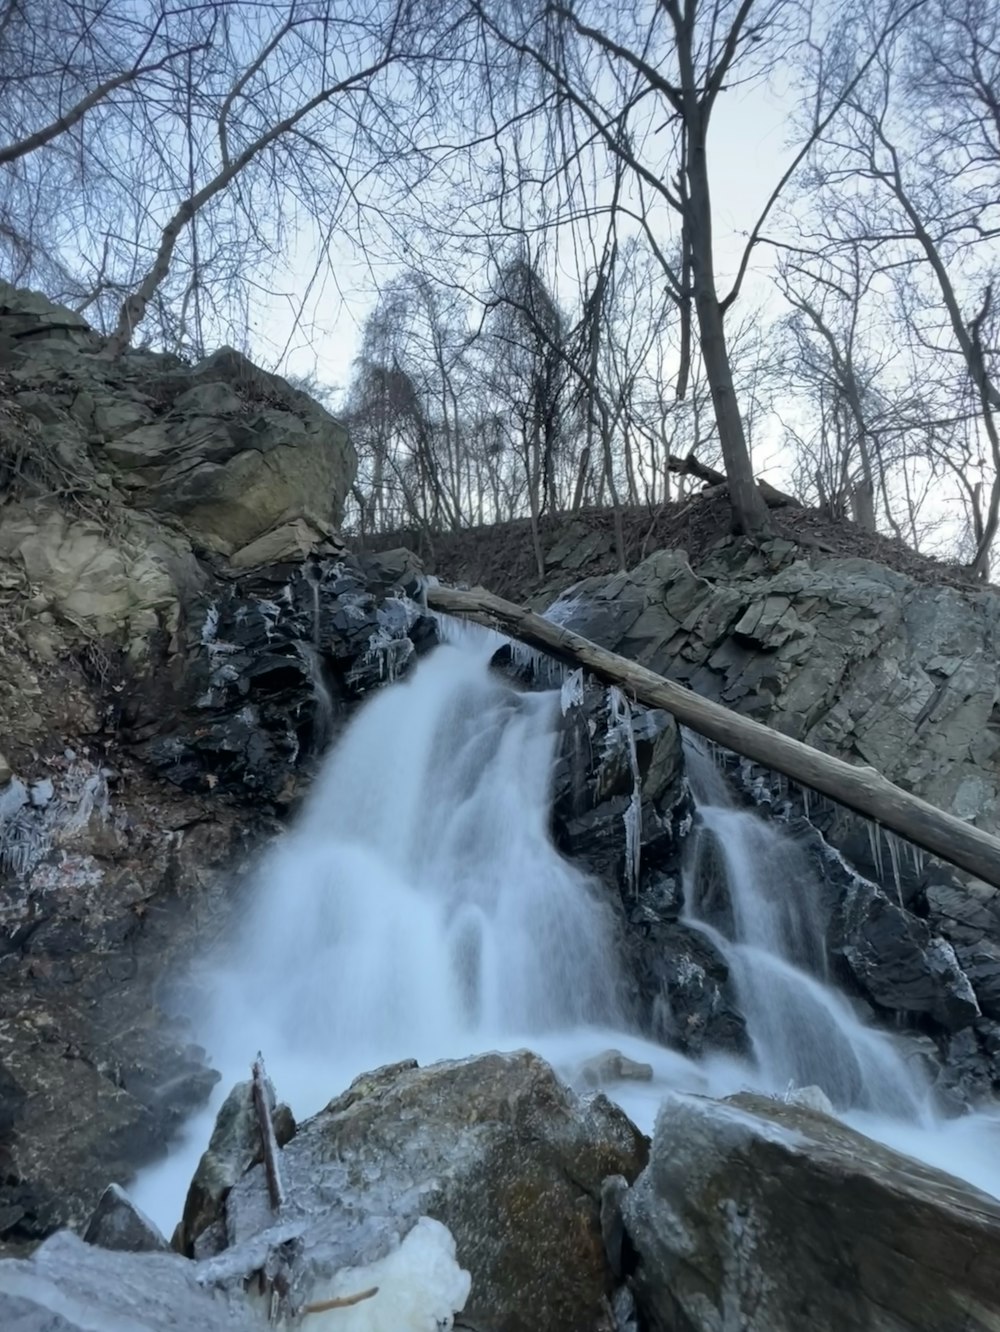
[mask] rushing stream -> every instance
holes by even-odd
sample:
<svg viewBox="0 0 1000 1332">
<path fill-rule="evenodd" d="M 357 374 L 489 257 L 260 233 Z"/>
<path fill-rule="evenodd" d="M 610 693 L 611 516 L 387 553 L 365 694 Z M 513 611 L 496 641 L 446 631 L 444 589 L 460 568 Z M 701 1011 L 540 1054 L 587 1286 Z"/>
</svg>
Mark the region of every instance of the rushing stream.
<svg viewBox="0 0 1000 1332">
<path fill-rule="evenodd" d="M 440 646 L 408 681 L 385 689 L 369 702 L 328 757 L 298 821 L 264 858 L 234 939 L 210 960 L 200 981 L 205 998 L 197 1033 L 221 1073 L 220 1096 L 246 1074 L 258 1049 L 279 1092 L 300 1118 L 315 1112 L 361 1072 L 404 1057 L 424 1062 L 491 1049 L 534 1048 L 566 1074 L 610 1045 L 654 1067 L 654 1081 L 607 1088 L 647 1132 L 667 1087 L 723 1095 L 748 1086 L 782 1094 L 791 1087 L 819 1085 L 842 1115 L 867 1133 L 1000 1194 L 1000 1156 L 995 1121 L 981 1115 L 941 1124 L 933 1116 L 923 1075 L 891 1035 L 866 1027 L 825 977 L 818 889 L 807 864 L 779 828 L 733 806 L 711 761 L 692 748 L 688 765 L 700 813 L 686 886 L 687 920 L 710 936 L 730 965 L 754 1049 L 753 1061 L 717 1058 L 697 1063 L 628 1032 L 609 909 L 587 879 L 556 852 L 546 831 L 561 695 L 518 692 L 487 670 L 489 645 Z M 138 1204 L 170 1233 L 214 1117 L 215 1103 L 163 1164 L 144 1173 L 132 1191 Z M 720 916 L 705 858 L 724 870 L 729 907 Z"/>
</svg>

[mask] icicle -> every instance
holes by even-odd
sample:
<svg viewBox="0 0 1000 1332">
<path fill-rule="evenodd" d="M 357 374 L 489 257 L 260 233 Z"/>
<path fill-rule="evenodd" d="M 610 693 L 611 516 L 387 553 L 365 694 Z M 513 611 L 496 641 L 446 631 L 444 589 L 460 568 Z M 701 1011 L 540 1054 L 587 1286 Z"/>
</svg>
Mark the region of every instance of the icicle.
<svg viewBox="0 0 1000 1332">
<path fill-rule="evenodd" d="M 887 830 L 885 834 L 889 853 L 891 868 L 899 905 L 901 909 L 905 910 L 901 886 L 901 870 L 900 843 L 898 838 L 891 832 Z"/>
<path fill-rule="evenodd" d="M 805 786 L 801 788 L 802 793 L 804 818 L 808 821 L 810 818 L 810 798 L 811 794 L 809 788 Z"/>
<path fill-rule="evenodd" d="M 409 661 L 414 651 L 410 638 L 396 636 L 384 625 L 379 625 L 369 638 L 368 645 L 362 659 L 362 666 L 378 665 L 379 680 L 393 684 L 399 677 L 401 670 Z"/>
<path fill-rule="evenodd" d="M 638 890 L 641 860 L 641 830 L 642 810 L 641 781 L 632 722 L 631 706 L 622 691 L 616 686 L 611 686 L 608 691 L 608 729 L 606 754 L 616 746 L 624 747 L 633 781 L 633 788 L 628 807 L 623 816 L 626 838 L 626 862 L 625 869 L 626 885 L 634 895 Z"/>
<path fill-rule="evenodd" d="M 225 657 L 238 651 L 237 645 L 218 639 L 218 629 L 220 614 L 217 603 L 213 602 L 207 609 L 201 632 L 201 643 L 208 653 L 210 671 L 213 673 L 225 667 Z M 225 669 L 225 678 L 235 678 L 235 672 Z"/>
<path fill-rule="evenodd" d="M 427 595 L 429 589 L 439 585 L 439 579 L 433 575 L 418 574 L 413 580 L 412 600 L 425 612 L 429 611 Z"/>
<path fill-rule="evenodd" d="M 884 880 L 884 872 L 881 841 L 882 826 L 872 821 L 867 822 L 869 842 L 872 859 L 877 871 L 878 878 L 880 885 Z"/>
<path fill-rule="evenodd" d="M 561 710 L 564 717 L 571 708 L 583 705 L 584 699 L 583 672 L 581 667 L 567 674 L 562 684 L 560 698 Z"/>
</svg>

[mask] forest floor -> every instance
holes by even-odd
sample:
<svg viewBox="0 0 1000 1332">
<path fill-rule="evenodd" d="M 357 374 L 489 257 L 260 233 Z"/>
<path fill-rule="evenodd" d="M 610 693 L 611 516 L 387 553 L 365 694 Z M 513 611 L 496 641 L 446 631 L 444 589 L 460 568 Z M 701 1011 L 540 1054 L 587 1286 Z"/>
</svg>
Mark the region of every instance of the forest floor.
<svg viewBox="0 0 1000 1332">
<path fill-rule="evenodd" d="M 546 573 L 539 577 L 529 521 L 525 519 L 430 535 L 408 529 L 386 533 L 353 544 L 377 551 L 404 545 L 422 557 L 426 571 L 446 582 L 482 586 L 499 595 L 522 601 L 536 599 L 543 593 L 553 595 L 585 577 L 613 573 L 618 567 L 614 544 L 614 519 L 611 509 L 587 509 L 574 516 L 563 514 L 544 516 L 540 523 L 541 542 L 546 558 Z M 897 539 L 864 530 L 852 521 L 832 519 L 815 509 L 792 507 L 771 510 L 774 535 L 800 547 L 804 557 L 858 558 L 874 561 L 921 582 L 972 590 L 984 587 L 962 566 L 921 554 Z M 623 514 L 625 565 L 630 569 L 656 550 L 682 549 L 695 570 L 708 553 L 730 538 L 730 510 L 727 495 L 716 490 L 652 509 L 645 506 L 626 509 Z"/>
</svg>

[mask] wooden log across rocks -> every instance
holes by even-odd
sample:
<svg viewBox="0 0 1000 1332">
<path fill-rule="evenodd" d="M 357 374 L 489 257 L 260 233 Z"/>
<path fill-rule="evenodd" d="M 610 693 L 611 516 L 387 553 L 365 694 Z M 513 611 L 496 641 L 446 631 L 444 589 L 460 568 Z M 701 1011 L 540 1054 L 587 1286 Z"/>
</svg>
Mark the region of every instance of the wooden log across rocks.
<svg viewBox="0 0 1000 1332">
<path fill-rule="evenodd" d="M 637 702 L 671 712 L 679 722 L 718 744 L 774 770 L 872 820 L 945 861 L 996 887 L 1000 887 L 1000 839 L 896 786 L 872 767 L 853 765 L 711 701 L 523 607 L 481 589 L 461 590 L 434 584 L 425 590 L 429 608 L 474 620 L 574 666 L 583 667 L 605 683 L 617 685 Z"/>
</svg>

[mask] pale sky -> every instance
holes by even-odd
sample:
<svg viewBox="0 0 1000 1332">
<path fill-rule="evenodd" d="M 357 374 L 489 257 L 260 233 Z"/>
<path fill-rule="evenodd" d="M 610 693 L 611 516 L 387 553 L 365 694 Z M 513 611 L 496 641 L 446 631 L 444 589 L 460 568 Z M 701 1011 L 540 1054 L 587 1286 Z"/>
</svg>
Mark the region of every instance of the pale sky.
<svg viewBox="0 0 1000 1332">
<path fill-rule="evenodd" d="M 790 106 L 764 88 L 720 99 L 715 110 L 710 142 L 714 198 L 717 258 L 721 284 L 734 274 L 743 250 L 742 234 L 750 230 L 791 155 L 784 142 Z M 290 336 L 294 339 L 283 367 L 287 374 L 314 375 L 323 383 L 344 387 L 348 382 L 363 320 L 375 301 L 371 272 L 349 241 L 343 242 L 337 274 L 326 277 L 325 289 L 313 301 L 313 330 L 293 332 L 294 315 L 287 301 L 276 301 L 251 332 L 262 359 L 273 364 Z M 779 310 L 780 304 L 766 275 L 772 266 L 772 252 L 766 247 L 759 248 L 752 266 L 757 277 L 747 282 L 744 299 L 748 305 L 765 302 Z M 300 289 L 304 291 L 310 275 L 303 266 Z M 393 275 L 388 269 L 381 277 L 385 281 Z"/>
</svg>

